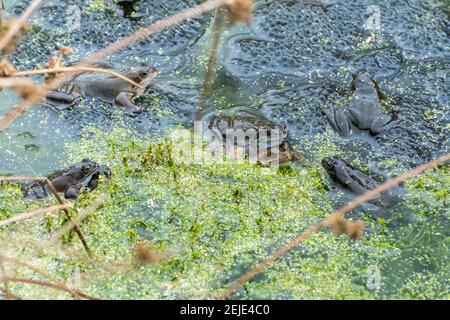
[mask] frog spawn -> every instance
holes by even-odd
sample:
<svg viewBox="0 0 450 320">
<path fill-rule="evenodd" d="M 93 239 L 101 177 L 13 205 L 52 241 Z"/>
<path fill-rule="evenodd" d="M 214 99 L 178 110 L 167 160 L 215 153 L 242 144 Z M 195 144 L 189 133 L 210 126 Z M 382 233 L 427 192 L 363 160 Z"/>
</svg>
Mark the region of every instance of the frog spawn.
<svg viewBox="0 0 450 320">
<path fill-rule="evenodd" d="M 171 0 L 156 3 L 150 0 L 144 1 L 138 1 L 135 5 L 135 13 L 136 19 L 131 20 L 123 16 L 122 8 L 114 2 L 104 2 L 100 9 L 93 6 L 74 5 L 72 1 L 65 0 L 45 4 L 39 8 L 33 16 L 33 22 L 40 26 L 20 42 L 14 55 L 14 60 L 20 61 L 21 65 L 30 69 L 40 63 L 44 63 L 48 58 L 49 53 L 57 50 L 60 43 L 64 43 L 74 49 L 79 56 L 84 56 L 108 45 L 127 35 L 131 34 L 139 29 L 167 16 L 196 5 L 196 0 L 185 0 L 181 1 Z M 145 60 L 150 55 L 153 59 L 145 62 L 151 63 L 161 55 L 175 55 L 181 53 L 200 37 L 203 33 L 209 16 L 205 15 L 177 25 L 171 28 L 141 40 L 133 47 L 123 50 L 116 55 L 117 60 L 125 60 L 131 55 L 139 57 Z M 70 19 L 70 7 L 80 14 L 80 26 L 66 27 L 74 20 Z M 25 2 L 20 2 L 11 8 L 12 12 L 17 15 L 21 14 L 26 7 Z"/>
</svg>

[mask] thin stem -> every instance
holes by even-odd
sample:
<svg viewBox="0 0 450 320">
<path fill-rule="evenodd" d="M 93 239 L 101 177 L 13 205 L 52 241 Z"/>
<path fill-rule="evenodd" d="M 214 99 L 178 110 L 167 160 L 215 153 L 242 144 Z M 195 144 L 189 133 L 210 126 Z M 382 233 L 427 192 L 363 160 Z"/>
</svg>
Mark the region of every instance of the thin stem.
<svg viewBox="0 0 450 320">
<path fill-rule="evenodd" d="M 126 37 L 120 39 L 101 50 L 93 54 L 73 67 L 77 68 L 81 66 L 89 66 L 107 57 L 113 53 L 126 47 L 136 42 L 141 39 L 197 16 L 225 5 L 233 4 L 236 0 L 209 0 L 194 7 L 185 10 L 179 13 L 158 21 L 151 25 L 140 29 L 134 33 Z M 56 87 L 60 84 L 68 80 L 68 77 L 63 75 L 61 76 L 58 75 L 42 88 L 42 90 L 37 90 L 31 94 L 17 106 L 12 109 L 3 116 L 0 120 L 0 131 L 2 131 L 7 127 L 25 111 L 32 105 L 38 102 L 52 89 Z"/>
<path fill-rule="evenodd" d="M 52 73 L 67 72 L 88 71 L 105 73 L 113 75 L 139 88 L 143 88 L 141 85 L 130 79 L 116 72 L 109 69 L 96 68 L 79 66 L 80 67 L 72 67 L 50 68 L 33 70 L 19 71 L 15 72 L 13 76 L 22 76 L 38 74 L 45 74 Z"/>
<path fill-rule="evenodd" d="M 24 278 L 6 277 L 2 277 L 4 278 L 0 278 L 4 283 L 6 281 L 11 282 L 22 283 L 33 284 L 35 285 L 48 287 L 57 290 L 63 291 L 71 294 L 75 294 L 76 297 L 78 297 L 91 300 L 100 300 L 100 298 L 91 296 L 84 293 L 78 290 L 73 290 L 67 287 L 66 285 L 62 284 L 58 284 L 52 283 L 45 281 L 33 279 Z"/>
<path fill-rule="evenodd" d="M 51 181 L 46 177 L 19 176 L 0 176 L 0 181 L 42 181 L 46 183 L 61 206 L 65 204 L 63 200 L 59 194 Z M 62 209 L 66 215 L 68 219 L 73 225 L 74 230 L 82 243 L 85 249 L 89 256 L 91 256 L 91 252 L 83 235 L 80 230 L 76 224 L 70 216 L 68 209 Z"/>
<path fill-rule="evenodd" d="M 199 106 L 197 112 L 196 111 L 195 121 L 200 121 L 203 112 L 205 107 L 208 96 L 210 91 L 212 78 L 214 73 L 214 68 L 216 61 L 219 44 L 220 44 L 221 30 L 224 18 L 223 17 L 223 12 L 219 9 L 217 9 L 217 15 L 215 20 L 212 45 L 208 63 L 206 72 L 204 76 L 203 86 Z"/>
<path fill-rule="evenodd" d="M 368 192 L 360 196 L 332 213 L 320 222 L 310 227 L 280 247 L 265 259 L 243 275 L 229 285 L 229 286 L 222 295 L 220 295 L 219 299 L 226 299 L 236 292 L 241 286 L 252 279 L 269 265 L 276 260 L 313 235 L 323 227 L 328 227 L 336 218 L 341 217 L 346 213 L 369 200 L 374 196 L 386 191 L 392 187 L 397 185 L 404 181 L 429 169 L 445 163 L 450 160 L 450 153 L 446 155 L 417 167 L 410 170 L 397 177 L 391 179 Z"/>
<path fill-rule="evenodd" d="M 103 194 L 96 198 L 89 207 L 86 208 L 78 215 L 77 219 L 73 222 L 70 221 L 59 229 L 60 230 L 55 231 L 53 235 L 51 237 L 50 241 L 56 241 L 65 234 L 71 230 L 77 225 L 80 225 L 84 219 L 85 219 L 92 213 L 101 206 L 107 201 L 109 200 L 109 195 Z"/>
<path fill-rule="evenodd" d="M 36 8 L 37 8 L 42 1 L 43 0 L 33 0 L 27 8 L 18 19 L 13 21 L 5 34 L 0 40 L 0 52 L 4 51 L 3 50 L 10 42 L 16 35 L 20 30 L 26 23 L 28 19 Z"/>
<path fill-rule="evenodd" d="M 14 217 L 0 221 L 0 227 L 4 226 L 21 221 L 33 218 L 40 215 L 44 215 L 51 212 L 63 209 L 69 209 L 73 208 L 73 204 L 64 204 L 62 205 L 58 205 L 45 208 L 41 208 L 36 210 L 16 215 Z"/>
</svg>

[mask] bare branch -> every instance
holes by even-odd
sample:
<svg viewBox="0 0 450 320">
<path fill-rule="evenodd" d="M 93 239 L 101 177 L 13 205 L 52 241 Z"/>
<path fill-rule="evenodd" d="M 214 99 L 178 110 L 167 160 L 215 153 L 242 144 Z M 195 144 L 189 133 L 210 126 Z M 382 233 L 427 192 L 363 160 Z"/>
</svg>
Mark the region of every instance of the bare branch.
<svg viewBox="0 0 450 320">
<path fill-rule="evenodd" d="M 276 260 L 313 235 L 323 227 L 328 227 L 334 222 L 337 217 L 341 217 L 346 213 L 369 200 L 374 196 L 379 194 L 404 181 L 429 169 L 445 163 L 450 160 L 450 153 L 446 155 L 415 168 L 397 177 L 391 179 L 372 190 L 360 196 L 346 205 L 335 211 L 322 221 L 310 227 L 280 247 L 265 259 L 246 273 L 233 282 L 231 284 L 219 298 L 220 299 L 226 299 L 234 293 L 244 284 L 252 279 L 269 265 Z"/>
<path fill-rule="evenodd" d="M 209 0 L 205 2 L 176 14 L 158 21 L 151 25 L 143 28 L 128 36 L 122 38 L 103 49 L 93 54 L 78 64 L 73 68 L 86 67 L 104 59 L 113 53 L 126 47 L 134 43 L 143 38 L 197 16 L 225 5 L 234 4 L 235 0 Z M 25 100 L 5 114 L 0 120 L 0 131 L 2 131 L 7 127 L 23 112 L 30 106 L 40 101 L 46 94 L 50 90 L 56 87 L 60 84 L 68 80 L 70 76 L 78 72 L 69 72 L 64 75 L 55 77 L 41 90 L 32 94 Z"/>
<path fill-rule="evenodd" d="M 42 1 L 43 0 L 33 0 L 27 8 L 17 20 L 13 21 L 13 22 L 8 30 L 5 34 L 0 40 L 0 52 L 4 51 L 3 50 L 17 34 L 20 30 L 26 23 L 28 19 L 36 8 L 39 6 Z"/>
<path fill-rule="evenodd" d="M 11 218 L 0 221 L 0 227 L 8 225 L 17 222 L 33 218 L 34 217 L 45 214 L 55 211 L 63 209 L 69 209 L 73 208 L 73 204 L 64 204 L 62 205 L 58 205 L 45 208 L 42 208 L 32 211 L 17 215 Z"/>
<path fill-rule="evenodd" d="M 90 300 L 101 300 L 100 298 L 88 295 L 78 290 L 73 290 L 68 287 L 64 284 L 58 284 L 40 280 L 24 278 L 6 277 L 2 277 L 0 280 L 4 282 L 6 281 L 10 282 L 23 283 L 32 284 L 40 286 L 48 287 L 53 289 L 63 291 L 71 294 L 76 296 L 77 297 Z"/>
<path fill-rule="evenodd" d="M 108 69 L 88 67 L 78 66 L 80 67 L 71 67 L 51 68 L 32 70 L 21 71 L 17 71 L 14 75 L 15 77 L 20 76 L 32 75 L 39 74 L 57 73 L 64 72 L 72 72 L 85 71 L 98 72 L 110 74 L 127 82 L 137 87 L 142 88 L 142 86 L 134 81 L 112 70 Z"/>
</svg>

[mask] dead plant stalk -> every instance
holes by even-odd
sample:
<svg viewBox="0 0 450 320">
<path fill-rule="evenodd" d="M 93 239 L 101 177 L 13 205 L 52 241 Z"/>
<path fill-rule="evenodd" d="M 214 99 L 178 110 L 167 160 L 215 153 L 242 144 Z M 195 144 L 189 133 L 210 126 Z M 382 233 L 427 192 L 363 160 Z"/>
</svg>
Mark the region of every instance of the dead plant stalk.
<svg viewBox="0 0 450 320">
<path fill-rule="evenodd" d="M 178 24 L 207 12 L 226 5 L 234 4 L 237 0 L 208 0 L 196 6 L 187 9 L 179 13 L 160 20 L 149 26 L 140 29 L 134 33 L 126 37 L 120 39 L 101 50 L 93 54 L 78 64 L 73 68 L 87 67 L 107 57 L 113 53 L 126 47 L 134 43 L 143 38 L 166 29 L 174 25 Z M 31 94 L 17 106 L 12 109 L 3 116 L 0 120 L 0 131 L 2 131 L 7 127 L 30 106 L 38 102 L 52 89 L 56 87 L 60 84 L 70 79 L 69 76 L 79 73 L 79 71 L 73 71 L 62 74 L 62 76 L 58 75 L 50 81 L 41 89 Z"/>
<path fill-rule="evenodd" d="M 23 76 L 39 74 L 57 73 L 64 72 L 76 72 L 80 71 L 81 72 L 85 71 L 96 72 L 104 73 L 114 75 L 114 76 L 123 80 L 137 87 L 142 88 L 142 86 L 134 81 L 114 71 L 107 69 L 88 67 L 78 66 L 80 67 L 67 67 L 57 68 L 41 69 L 33 70 L 19 71 L 13 74 L 16 76 Z"/>
<path fill-rule="evenodd" d="M 269 265 L 280 257 L 284 255 L 298 245 L 309 238 L 321 229 L 321 228 L 330 226 L 337 218 L 342 217 L 346 213 L 362 204 L 378 194 L 382 193 L 406 180 L 423 172 L 431 168 L 436 167 L 449 161 L 450 161 L 450 153 L 446 155 L 412 169 L 395 178 L 389 179 L 386 183 L 382 184 L 370 191 L 358 197 L 332 213 L 320 222 L 310 227 L 280 247 L 265 259 L 246 273 L 230 284 L 223 294 L 219 296 L 219 299 L 226 299 L 234 293 L 244 284 L 252 279 L 258 274 L 262 272 Z"/>
<path fill-rule="evenodd" d="M 41 181 L 46 183 L 61 206 L 65 204 L 63 200 L 59 194 L 51 181 L 46 177 L 19 176 L 0 176 L 0 181 Z M 70 222 L 72 223 L 74 230 L 82 243 L 88 255 L 91 255 L 91 252 L 85 240 L 83 235 L 80 230 L 76 224 L 70 216 L 68 209 L 62 209 Z"/>
<path fill-rule="evenodd" d="M 10 27 L 5 34 L 0 40 L 0 52 L 4 51 L 3 50 L 10 42 L 16 35 L 20 30 L 26 23 L 29 18 L 34 11 L 40 4 L 43 0 L 33 0 L 27 8 L 18 19 L 13 22 L 10 26 Z"/>
<path fill-rule="evenodd" d="M 50 213 L 54 211 L 58 211 L 64 209 L 69 209 L 73 208 L 73 204 L 62 204 L 64 205 L 49 206 L 51 207 L 42 208 L 32 211 L 24 213 L 19 215 L 15 215 L 14 217 L 0 221 L 0 227 L 2 227 L 10 224 L 29 219 L 33 218 L 40 215 L 44 215 Z"/>
</svg>

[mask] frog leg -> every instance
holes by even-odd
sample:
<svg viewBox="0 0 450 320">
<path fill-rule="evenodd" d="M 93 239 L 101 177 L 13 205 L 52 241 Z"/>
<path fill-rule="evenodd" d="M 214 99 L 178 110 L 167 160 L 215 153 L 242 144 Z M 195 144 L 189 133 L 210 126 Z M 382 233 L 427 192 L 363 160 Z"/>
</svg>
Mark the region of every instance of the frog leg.
<svg viewBox="0 0 450 320">
<path fill-rule="evenodd" d="M 65 104 L 72 105 L 77 102 L 77 97 L 78 99 L 80 98 L 73 95 L 61 92 L 55 91 L 51 91 L 47 93 L 46 98 L 58 102 Z"/>
<path fill-rule="evenodd" d="M 65 191 L 65 195 L 64 193 L 66 199 L 72 199 L 74 200 L 78 198 L 79 194 L 79 193 L 76 187 L 70 187 Z"/>
<path fill-rule="evenodd" d="M 298 161 L 300 165 L 307 168 L 308 167 L 310 167 L 310 165 L 308 161 L 306 159 L 302 153 L 292 148 L 290 148 L 291 156 L 292 156 L 292 160 Z"/>
<path fill-rule="evenodd" d="M 114 99 L 114 103 L 118 104 L 117 105 L 130 108 L 136 111 L 139 111 L 140 109 L 139 107 L 134 104 L 131 100 L 133 96 L 133 93 L 127 92 L 122 92 L 117 95 L 118 96 Z"/>
<path fill-rule="evenodd" d="M 382 132 L 391 121 L 392 119 L 389 115 L 385 114 L 383 114 L 374 119 L 370 126 L 370 134 L 372 135 L 376 135 Z"/>
<path fill-rule="evenodd" d="M 346 136 L 350 134 L 351 130 L 351 125 L 350 121 L 345 113 L 342 109 L 338 109 L 333 107 L 332 106 L 331 111 L 321 108 L 322 113 L 324 114 L 334 130 L 343 136 Z"/>
<path fill-rule="evenodd" d="M 39 105 L 50 109 L 56 112 L 57 113 L 62 114 L 62 111 L 55 106 L 49 103 L 42 103 Z"/>
</svg>

